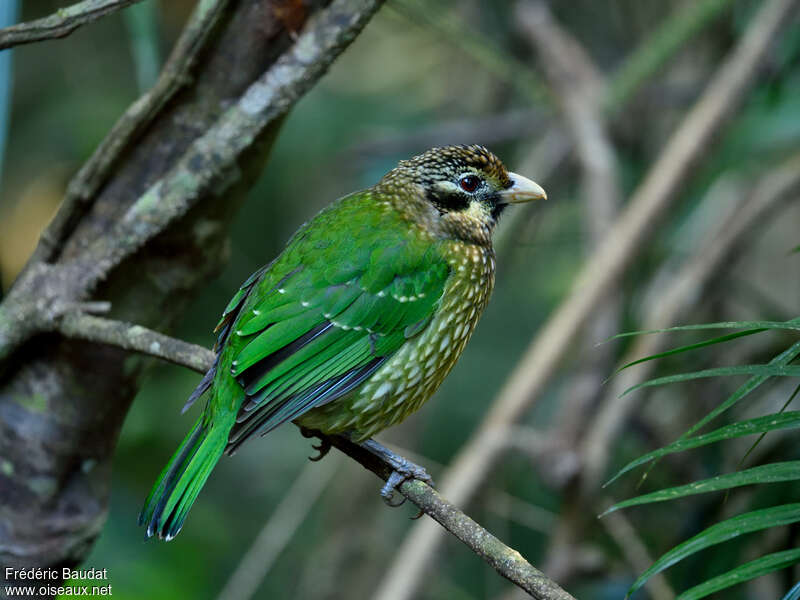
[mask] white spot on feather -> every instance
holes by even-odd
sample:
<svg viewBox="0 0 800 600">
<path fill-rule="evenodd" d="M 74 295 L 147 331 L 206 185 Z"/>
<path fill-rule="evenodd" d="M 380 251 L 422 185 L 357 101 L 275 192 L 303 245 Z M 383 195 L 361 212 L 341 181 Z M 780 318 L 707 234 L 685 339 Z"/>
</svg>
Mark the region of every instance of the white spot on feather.
<svg viewBox="0 0 800 600">
<path fill-rule="evenodd" d="M 448 346 L 450 343 L 450 336 L 451 335 L 447 334 L 442 338 L 439 348 L 440 351 L 444 351 Z"/>
<path fill-rule="evenodd" d="M 392 390 L 393 386 L 390 382 L 385 382 L 378 388 L 372 396 L 373 400 L 376 400 L 388 394 Z"/>
</svg>

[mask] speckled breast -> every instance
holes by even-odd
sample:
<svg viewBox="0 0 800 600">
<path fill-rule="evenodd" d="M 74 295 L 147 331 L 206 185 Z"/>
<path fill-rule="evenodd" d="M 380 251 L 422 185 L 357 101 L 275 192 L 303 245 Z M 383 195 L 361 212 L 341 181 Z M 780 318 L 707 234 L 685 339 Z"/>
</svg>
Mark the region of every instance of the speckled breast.
<svg viewBox="0 0 800 600">
<path fill-rule="evenodd" d="M 302 425 L 329 433 L 352 432 L 359 442 L 401 421 L 421 407 L 439 387 L 462 353 L 487 303 L 494 285 L 495 261 L 492 249 L 458 242 L 450 242 L 445 253 L 452 273 L 446 284 L 439 307 L 428 326 L 420 335 L 409 340 L 368 380 L 350 395 L 310 411 L 297 421 Z"/>
</svg>

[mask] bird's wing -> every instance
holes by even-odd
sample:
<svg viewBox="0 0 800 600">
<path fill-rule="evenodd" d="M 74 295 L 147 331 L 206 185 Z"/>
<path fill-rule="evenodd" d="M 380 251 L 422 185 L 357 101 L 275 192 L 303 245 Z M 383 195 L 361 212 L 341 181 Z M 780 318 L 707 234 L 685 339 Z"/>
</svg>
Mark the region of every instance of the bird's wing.
<svg viewBox="0 0 800 600">
<path fill-rule="evenodd" d="M 351 237 L 325 252 L 296 252 L 300 264 L 275 282 L 263 283 L 261 289 L 251 291 L 247 302 L 237 301 L 239 315 L 228 334 L 233 351 L 231 372 L 247 393 L 229 438 L 229 452 L 234 451 L 243 441 L 256 432 L 263 434 L 317 406 L 336 400 L 351 391 L 370 376 L 407 340 L 421 333 L 429 322 L 443 293 L 450 270 L 433 245 L 406 240 L 401 232 L 376 238 L 374 230 L 368 241 Z"/>
</svg>

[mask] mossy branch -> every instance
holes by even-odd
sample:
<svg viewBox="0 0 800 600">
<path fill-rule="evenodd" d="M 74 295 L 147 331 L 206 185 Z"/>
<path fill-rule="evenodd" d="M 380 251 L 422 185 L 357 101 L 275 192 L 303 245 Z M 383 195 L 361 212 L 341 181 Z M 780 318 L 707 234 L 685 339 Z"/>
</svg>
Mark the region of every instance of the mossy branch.
<svg viewBox="0 0 800 600">
<path fill-rule="evenodd" d="M 110 483 L 110 465 L 121 424 L 139 386 L 144 360 L 131 360 L 123 349 L 54 335 L 57 329 L 83 326 L 87 303 L 101 299 L 113 302 L 113 317 L 167 330 L 177 319 L 185 303 L 221 266 L 230 221 L 264 163 L 287 112 L 310 89 L 378 9 L 384 0 L 329 0 L 317 3 L 287 3 L 282 0 L 199 0 L 156 86 L 129 108 L 70 185 L 62 207 L 44 235 L 37 251 L 0 304 L 0 450 L 4 460 L 0 498 L 0 563 L 8 565 L 75 565 L 83 560 L 105 522 Z M 90 323 L 105 335 L 137 344 L 137 329 L 120 330 L 100 320 Z"/>
<path fill-rule="evenodd" d="M 247 88 L 238 100 L 174 162 L 174 166 L 148 188 L 113 226 L 96 237 L 80 257 L 52 267 L 35 261 L 47 259 L 65 232 L 60 230 L 45 235 L 44 242 L 47 246 L 36 256 L 18 279 L 0 308 L 0 361 L 9 356 L 17 347 L 39 331 L 47 330 L 52 319 L 48 308 L 61 301 L 75 302 L 86 298 L 112 270 L 147 244 L 209 195 L 221 196 L 242 179 L 241 164 L 250 150 L 257 147 L 294 104 L 324 73 L 380 6 L 381 0 L 337 0 L 323 11 L 314 14 L 294 45 L 277 60 L 275 64 Z M 217 11 L 225 2 L 212 0 L 200 5 L 196 21 L 205 22 L 207 11 Z M 126 142 L 134 133 L 124 125 L 119 125 L 119 138 Z M 89 202 L 85 194 L 70 194 L 67 201 Z M 63 218 L 63 227 L 73 219 L 72 206 L 65 206 L 67 213 Z M 102 183 L 102 176 L 90 179 L 92 189 Z M 170 97 L 167 90 L 157 100 L 160 106 Z M 111 164 L 104 163 L 98 166 L 103 173 Z M 106 141 L 112 145 L 118 136 L 111 135 Z M 132 127 L 139 126 L 134 113 Z M 57 217 L 55 223 L 62 225 L 61 217 Z M 196 35 L 204 35 L 205 26 Z M 96 154 L 91 163 L 103 154 Z"/>
<path fill-rule="evenodd" d="M 440 495 L 434 488 L 419 480 L 407 480 L 397 488 L 400 493 L 468 547 L 501 575 L 539 600 L 575 600 L 572 596 L 523 558 L 518 551 L 508 546 Z M 214 363 L 216 355 L 208 349 L 135 325 L 85 314 L 71 314 L 60 319 L 56 330 L 67 337 L 111 345 L 159 358 L 201 373 L 207 372 Z M 310 433 L 327 442 L 385 481 L 392 474 L 392 467 L 380 458 L 342 436 L 327 436 L 317 432 Z"/>
</svg>

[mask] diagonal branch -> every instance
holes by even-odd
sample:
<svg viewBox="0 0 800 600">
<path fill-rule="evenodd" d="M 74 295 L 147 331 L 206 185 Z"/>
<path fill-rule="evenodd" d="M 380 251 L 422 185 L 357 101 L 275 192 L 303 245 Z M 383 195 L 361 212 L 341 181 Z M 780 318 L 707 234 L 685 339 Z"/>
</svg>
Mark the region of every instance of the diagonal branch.
<svg viewBox="0 0 800 600">
<path fill-rule="evenodd" d="M 187 300 L 222 265 L 229 222 L 264 164 L 287 111 L 319 78 L 382 4 L 382 0 L 330 0 L 314 2 L 200 0 L 159 84 L 129 110 L 71 186 L 63 210 L 40 251 L 0 304 L 0 451 L 7 468 L 0 476 L 0 563 L 12 565 L 75 565 L 81 563 L 105 521 L 110 483 L 110 463 L 123 420 L 137 390 L 146 361 L 131 357 L 121 348 L 52 335 L 57 327 L 74 325 L 76 307 L 96 299 L 110 300 L 114 317 L 165 330 L 174 324 Z M 25 348 L 23 361 L 20 346 L 35 335 L 47 332 Z M 31 472 L 37 481 L 48 485 L 31 485 Z"/>
<path fill-rule="evenodd" d="M 788 22 L 787 15 L 798 3 L 794 0 L 773 0 L 764 3 L 743 37 L 712 79 L 704 93 L 683 121 L 630 199 L 625 210 L 593 256 L 585 263 L 570 293 L 536 336 L 503 387 L 483 422 L 457 455 L 442 485 L 443 492 L 459 505 L 466 504 L 476 492 L 499 457 L 503 446 L 496 441 L 508 425 L 517 421 L 534 403 L 568 351 L 577 333 L 592 314 L 598 302 L 619 278 L 637 255 L 637 249 L 646 241 L 646 237 L 676 197 L 681 184 L 733 109 L 743 97 L 782 26 Z M 400 554 L 407 559 L 402 569 L 402 581 L 397 575 L 401 569 L 399 561 L 383 582 L 376 598 L 383 600 L 404 600 L 412 596 L 441 540 L 439 531 L 428 523 L 418 523 L 402 544 Z"/>
<path fill-rule="evenodd" d="M 706 242 L 695 251 L 690 259 L 671 277 L 668 289 L 658 292 L 658 301 L 652 304 L 643 319 L 641 329 L 652 330 L 673 326 L 684 312 L 709 284 L 726 262 L 730 263 L 732 256 L 740 245 L 753 237 L 753 229 L 762 225 L 781 202 L 794 201 L 800 187 L 800 154 L 796 153 L 762 176 L 755 186 L 737 206 L 731 217 L 706 234 Z M 635 394 L 622 395 L 624 391 L 647 379 L 656 364 L 652 361 L 618 373 L 611 382 L 598 413 L 593 420 L 580 450 L 584 473 L 583 486 L 586 492 L 597 487 L 605 473 L 609 456 L 609 443 L 627 423 L 629 416 L 638 402 Z M 662 336 L 639 336 L 619 363 L 624 364 L 662 351 L 669 338 Z"/>
<path fill-rule="evenodd" d="M 440 495 L 434 488 L 419 480 L 409 480 L 399 486 L 398 491 L 478 555 L 501 575 L 527 592 L 538 600 L 575 600 L 572 596 L 531 565 L 515 550 L 506 545 Z M 212 367 L 216 357 L 210 350 L 161 334 L 140 326 L 83 314 L 64 316 L 58 326 L 58 331 L 68 337 L 111 345 L 153 356 L 187 367 L 203 374 Z M 394 468 L 380 458 L 342 436 L 327 436 L 317 432 L 312 434 L 333 446 L 385 481 L 389 478 Z"/>
<path fill-rule="evenodd" d="M 562 112 L 566 127 L 573 140 L 581 171 L 580 197 L 584 214 L 583 218 L 587 241 L 584 252 L 587 257 L 594 253 L 613 224 L 622 203 L 616 153 L 608 131 L 604 99 L 607 95 L 607 82 L 580 42 L 553 17 L 545 3 L 539 1 L 517 2 L 515 13 L 527 40 L 537 51 L 540 63 Z M 610 337 L 618 331 L 622 305 L 619 290 L 611 289 L 597 299 L 594 315 L 579 345 L 577 365 L 562 396 L 559 413 L 549 435 L 554 447 L 563 448 L 566 456 L 575 456 L 571 449 L 577 446 L 586 422 L 601 392 L 603 380 L 613 364 L 615 344 L 608 343 L 598 349 L 595 344 Z M 552 461 L 542 461 L 544 475 L 566 490 L 565 505 L 549 542 L 544 569 L 556 579 L 564 580 L 580 561 L 579 541 L 586 524 L 579 515 L 587 514 L 579 508 L 583 499 L 573 493 L 580 464 L 576 460 L 563 459 Z"/>
<path fill-rule="evenodd" d="M 26 266 L 26 270 L 39 263 L 53 261 L 66 239 L 81 218 L 88 210 L 100 187 L 105 183 L 118 159 L 130 146 L 176 93 L 193 81 L 193 71 L 199 57 L 231 0 L 211 0 L 200 2 L 190 17 L 154 86 L 127 109 L 89 159 L 70 182 L 64 199 L 57 213 L 42 233 L 34 253 Z"/>
<path fill-rule="evenodd" d="M 617 157 L 608 129 L 604 99 L 607 95 L 607 83 L 581 44 L 555 20 L 544 2 L 519 2 L 516 7 L 516 15 L 529 43 L 534 46 L 574 144 L 581 171 L 580 195 L 583 208 L 587 242 L 583 253 L 589 257 L 602 242 L 607 232 L 611 227 L 622 203 L 622 195 L 619 182 Z M 564 395 L 569 401 L 561 404 L 560 426 L 551 435 L 564 447 L 574 446 L 587 412 L 613 360 L 614 344 L 606 344 L 600 352 L 594 344 L 612 336 L 618 329 L 622 296 L 614 289 L 600 300 L 577 362 L 583 367 L 573 375 L 570 388 Z M 562 473 L 558 479 L 567 480 L 572 473 Z"/>
<path fill-rule="evenodd" d="M 62 9 L 49 16 L 32 21 L 11 26 L 0 30 L 0 50 L 23 44 L 32 43 L 50 39 L 66 37 L 78 28 L 142 0 L 85 0 Z"/>
<path fill-rule="evenodd" d="M 0 308 L 0 361 L 36 333 L 47 328 L 50 316 L 43 314 L 41 307 L 47 308 L 58 300 L 78 301 L 84 298 L 117 266 L 187 213 L 211 192 L 219 196 L 236 185 L 242 176 L 239 166 L 243 158 L 270 126 L 280 121 L 289 109 L 324 73 L 382 3 L 378 0 L 337 0 L 325 10 L 315 14 L 290 50 L 281 56 L 273 66 L 248 88 L 235 104 L 226 110 L 215 124 L 193 142 L 172 168 L 146 190 L 114 225 L 94 240 L 80 257 L 57 266 L 30 269 L 16 283 Z"/>
</svg>

